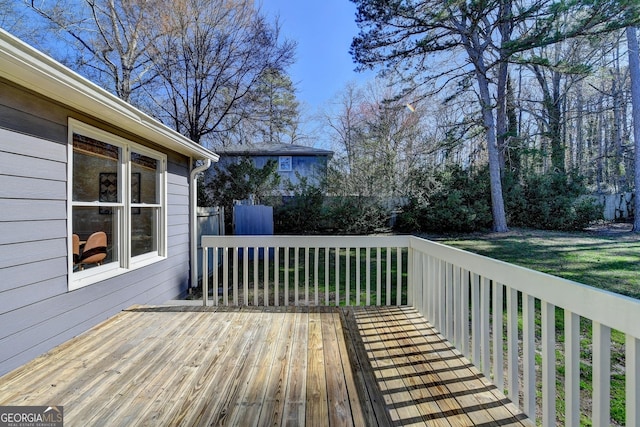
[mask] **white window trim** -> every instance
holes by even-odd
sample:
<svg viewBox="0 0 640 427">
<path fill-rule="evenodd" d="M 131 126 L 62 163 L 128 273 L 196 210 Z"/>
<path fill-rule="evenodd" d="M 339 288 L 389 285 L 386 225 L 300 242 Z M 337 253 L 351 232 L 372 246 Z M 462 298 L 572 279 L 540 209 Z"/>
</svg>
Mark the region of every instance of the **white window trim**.
<svg viewBox="0 0 640 427">
<path fill-rule="evenodd" d="M 67 205 L 68 255 L 68 290 L 72 291 L 166 259 L 168 252 L 168 235 L 167 156 L 162 153 L 69 117 L 67 152 L 68 163 L 67 174 Z M 122 176 L 130 177 L 130 152 L 134 152 L 151 157 L 159 161 L 160 176 L 158 186 L 159 204 L 134 204 L 134 207 L 160 207 L 158 234 L 157 251 L 146 253 L 131 258 L 131 212 L 132 204 L 129 195 L 129 186 L 123 184 L 124 218 L 118 221 L 119 261 L 81 271 L 73 272 L 73 248 L 71 244 L 73 231 L 73 222 L 71 213 L 74 205 L 73 196 L 73 133 L 84 135 L 122 148 L 122 157 L 120 164 Z M 86 207 L 87 203 L 81 202 L 76 204 Z"/>
</svg>

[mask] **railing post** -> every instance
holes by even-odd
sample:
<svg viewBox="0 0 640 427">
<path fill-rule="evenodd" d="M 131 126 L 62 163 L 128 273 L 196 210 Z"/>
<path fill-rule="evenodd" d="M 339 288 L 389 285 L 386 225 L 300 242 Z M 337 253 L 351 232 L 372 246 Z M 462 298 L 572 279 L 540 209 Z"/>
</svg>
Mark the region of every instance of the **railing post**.
<svg viewBox="0 0 640 427">
<path fill-rule="evenodd" d="M 208 247 L 202 247 L 203 259 L 202 258 L 203 279 L 202 277 L 203 306 L 207 307 L 208 291 Z"/>
</svg>

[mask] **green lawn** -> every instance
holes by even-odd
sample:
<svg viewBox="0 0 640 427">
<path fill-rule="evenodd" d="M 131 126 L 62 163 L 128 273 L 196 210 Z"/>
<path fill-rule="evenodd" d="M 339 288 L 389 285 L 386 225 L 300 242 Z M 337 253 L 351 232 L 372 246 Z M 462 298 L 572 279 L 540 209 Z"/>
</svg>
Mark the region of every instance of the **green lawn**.
<svg viewBox="0 0 640 427">
<path fill-rule="evenodd" d="M 611 233 L 597 232 L 566 233 L 531 230 L 519 230 L 501 234 L 493 233 L 441 238 L 434 239 L 452 246 L 551 274 L 610 291 L 640 299 L 640 235 L 621 232 Z"/>
<path fill-rule="evenodd" d="M 570 233 L 551 232 L 532 230 L 515 230 L 508 233 L 500 234 L 493 233 L 429 238 L 459 248 L 596 287 L 640 299 L 640 236 L 629 232 L 609 231 Z M 620 363 L 624 364 L 624 335 L 617 331 L 612 331 L 612 355 L 611 411 L 612 425 L 624 425 L 625 416 L 624 375 L 620 373 Z M 584 354 L 581 363 L 581 385 L 582 395 L 581 410 L 583 414 L 581 425 L 592 425 L 588 418 L 592 376 L 590 360 L 591 334 L 591 323 L 583 319 L 581 323 L 581 350 Z M 557 356 L 558 383 L 557 393 L 558 423 L 563 424 L 564 392 L 562 387 L 564 368 L 562 350 Z M 562 309 L 556 308 L 557 342 L 564 342 Z"/>
</svg>

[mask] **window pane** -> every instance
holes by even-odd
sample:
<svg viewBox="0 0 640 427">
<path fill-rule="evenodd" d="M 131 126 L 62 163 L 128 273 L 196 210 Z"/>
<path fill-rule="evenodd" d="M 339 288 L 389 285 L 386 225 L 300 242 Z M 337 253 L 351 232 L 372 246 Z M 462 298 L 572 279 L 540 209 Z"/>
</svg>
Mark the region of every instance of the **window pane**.
<svg viewBox="0 0 640 427">
<path fill-rule="evenodd" d="M 100 265 L 118 261 L 117 240 L 116 224 L 117 208 L 105 211 L 98 207 L 73 207 L 73 234 L 78 235 L 79 245 L 79 249 L 78 254 L 74 253 L 74 269 L 86 269 L 95 267 Z M 99 236 L 100 232 L 104 232 L 104 237 Z"/>
<path fill-rule="evenodd" d="M 121 151 L 119 147 L 74 133 L 73 140 L 73 201 L 93 202 L 98 201 L 113 203 L 121 202 L 119 192 L 118 183 L 119 159 Z"/>
<path fill-rule="evenodd" d="M 131 182 L 131 203 L 159 204 L 158 187 L 158 160 L 138 153 L 131 153 L 131 169 L 132 173 Z"/>
<path fill-rule="evenodd" d="M 132 208 L 131 217 L 131 226 L 132 230 L 131 245 L 132 256 L 158 251 L 158 222 L 157 217 L 159 210 L 156 208 Z"/>
</svg>

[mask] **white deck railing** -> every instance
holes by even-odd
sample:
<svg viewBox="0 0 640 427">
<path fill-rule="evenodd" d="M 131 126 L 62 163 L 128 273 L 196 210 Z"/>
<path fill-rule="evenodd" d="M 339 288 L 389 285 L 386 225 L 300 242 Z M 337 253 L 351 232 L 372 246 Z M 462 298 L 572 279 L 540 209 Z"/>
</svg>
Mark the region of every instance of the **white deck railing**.
<svg viewBox="0 0 640 427">
<path fill-rule="evenodd" d="M 562 417 L 566 426 L 580 426 L 580 362 L 592 365 L 592 420 L 594 426 L 610 425 L 611 357 L 611 331 L 616 330 L 625 335 L 625 361 L 615 360 L 615 369 L 626 376 L 626 426 L 640 426 L 640 301 L 411 236 L 203 236 L 202 243 L 205 257 L 213 256 L 219 266 L 213 275 L 213 304 L 236 305 L 260 304 L 269 305 L 412 305 L 489 378 L 531 417 L 535 418 L 537 402 L 541 412 L 539 421 L 546 426 L 556 425 L 556 399 L 558 390 L 564 391 L 565 410 Z M 581 343 L 580 322 L 590 321 L 592 331 L 591 348 L 585 349 Z M 564 355 L 564 382 L 558 386 L 556 349 Z M 564 344 L 556 340 L 556 323 L 561 309 L 564 322 Z M 209 273 L 205 271 L 203 281 L 204 305 L 207 301 Z M 581 360 L 581 349 L 592 354 L 590 360 Z"/>
</svg>

